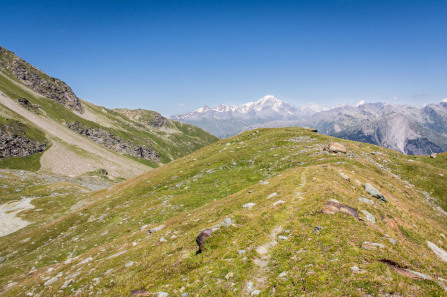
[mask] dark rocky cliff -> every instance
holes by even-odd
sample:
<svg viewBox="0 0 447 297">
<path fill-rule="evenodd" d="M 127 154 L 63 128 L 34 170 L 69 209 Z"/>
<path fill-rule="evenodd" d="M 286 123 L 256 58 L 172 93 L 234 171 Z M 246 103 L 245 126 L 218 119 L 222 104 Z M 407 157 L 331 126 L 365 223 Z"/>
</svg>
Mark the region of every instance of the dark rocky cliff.
<svg viewBox="0 0 447 297">
<path fill-rule="evenodd" d="M 84 109 L 79 99 L 68 85 L 64 82 L 58 79 L 52 77 L 39 70 L 17 56 L 12 52 L 0 47 L 0 71 L 5 69 L 9 72 L 16 78 L 36 92 L 59 103 L 69 109 L 82 113 Z"/>
<path fill-rule="evenodd" d="M 66 123 L 67 127 L 76 132 L 87 137 L 93 141 L 105 147 L 121 154 L 126 154 L 134 157 L 157 162 L 160 160 L 160 156 L 158 154 L 154 149 L 149 146 L 141 146 L 129 141 L 126 141 L 119 137 L 101 128 L 94 128 L 88 127 L 81 123 L 77 122 L 73 122 L 71 123 Z"/>
<path fill-rule="evenodd" d="M 27 157 L 35 153 L 43 152 L 47 146 L 47 142 L 43 141 L 35 140 L 26 136 L 26 130 L 24 124 L 18 122 L 14 122 L 13 125 L 0 125 L 0 158 L 9 157 Z"/>
</svg>

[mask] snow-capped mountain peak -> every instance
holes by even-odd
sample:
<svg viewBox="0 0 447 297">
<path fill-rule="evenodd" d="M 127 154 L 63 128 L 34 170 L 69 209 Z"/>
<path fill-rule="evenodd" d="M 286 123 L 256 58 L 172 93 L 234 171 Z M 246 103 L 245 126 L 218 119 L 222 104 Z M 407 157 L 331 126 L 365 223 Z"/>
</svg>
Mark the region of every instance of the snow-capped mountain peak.
<svg viewBox="0 0 447 297">
<path fill-rule="evenodd" d="M 210 108 L 206 106 L 197 109 L 187 114 L 183 115 L 174 116 L 173 119 L 184 120 L 190 120 L 207 119 L 211 118 L 216 119 L 245 118 L 284 118 L 296 113 L 300 109 L 278 99 L 272 95 L 267 95 L 258 100 L 246 103 L 239 106 L 221 104 L 214 108 Z"/>
<path fill-rule="evenodd" d="M 358 107 L 367 103 L 367 101 L 365 100 L 361 100 L 357 102 L 356 103 L 357 108 Z"/>
</svg>

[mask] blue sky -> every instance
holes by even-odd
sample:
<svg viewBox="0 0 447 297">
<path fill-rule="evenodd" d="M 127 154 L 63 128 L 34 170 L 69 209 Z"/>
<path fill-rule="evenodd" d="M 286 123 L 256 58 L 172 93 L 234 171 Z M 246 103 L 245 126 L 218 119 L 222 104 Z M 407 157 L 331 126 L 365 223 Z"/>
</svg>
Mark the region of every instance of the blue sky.
<svg viewBox="0 0 447 297">
<path fill-rule="evenodd" d="M 269 93 L 298 106 L 313 102 L 331 104 L 352 103 L 360 100 L 415 104 L 439 101 L 447 96 L 447 1 L 354 1 L 344 0 L 322 1 L 212 1 L 174 1 L 164 0 L 154 1 L 120 0 L 98 1 L 0 1 L 0 44 L 49 74 L 67 82 L 79 97 L 94 103 L 108 107 L 144 108 L 158 111 L 165 115 L 183 113 L 205 105 L 214 106 L 220 103 L 239 104 L 255 100 Z"/>
</svg>

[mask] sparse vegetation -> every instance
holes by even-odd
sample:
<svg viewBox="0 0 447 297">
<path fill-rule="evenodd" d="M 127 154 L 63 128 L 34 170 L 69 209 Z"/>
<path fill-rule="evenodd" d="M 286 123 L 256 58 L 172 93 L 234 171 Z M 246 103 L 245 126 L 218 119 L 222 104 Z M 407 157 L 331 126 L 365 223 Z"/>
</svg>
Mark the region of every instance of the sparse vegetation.
<svg viewBox="0 0 447 297">
<path fill-rule="evenodd" d="M 0 265 L 0 286 L 8 296 L 30 293 L 44 296 L 77 294 L 81 296 L 101 295 L 114 296 L 130 295 L 133 290 L 148 292 L 168 292 L 172 297 L 187 291 L 192 296 L 233 296 L 250 295 L 252 290 L 259 289 L 260 296 L 309 295 L 363 296 L 368 295 L 440 296 L 445 293 L 441 279 L 446 279 L 447 263 L 441 261 L 426 244 L 427 239 L 446 251 L 447 218 L 434 207 L 446 202 L 445 179 L 431 181 L 435 174 L 447 176 L 444 153 L 435 159 L 421 158 L 409 163 L 411 157 L 371 145 L 342 140 L 337 140 L 347 148 L 348 154 L 328 154 L 323 152 L 323 146 L 336 139 L 298 128 L 252 130 L 210 145 L 180 159 L 103 190 L 76 198 L 81 208 L 58 212 L 52 205 L 50 197 L 39 207 L 52 213 L 54 218 L 45 223 L 34 217 L 34 209 L 21 213 L 21 217 L 34 223 L 21 230 L 0 239 L 0 256 L 7 256 L 7 261 Z M 216 225 L 228 216 L 237 225 L 219 229 L 206 241 L 204 251 L 197 255 L 196 237 L 201 230 Z M 360 210 L 359 220 L 345 213 L 325 214 L 320 211 L 331 198 Z M 410 269 L 431 276 L 432 280 L 414 279 L 398 274 L 380 259 L 389 259 Z M 363 186 L 366 181 L 372 184 L 387 198 L 388 204 L 368 196 Z M 362 248 L 363 242 L 373 242 L 384 246 L 371 250 Z M 364 209 L 376 218 L 373 226 L 360 211 Z M 166 225 L 161 231 L 148 235 L 147 228 Z M 375 204 L 362 203 L 358 197 L 370 198 Z M 436 201 L 429 201 L 423 192 L 431 193 Z M 246 203 L 256 203 L 251 209 L 243 208 Z M 262 255 L 258 248 L 264 246 L 268 253 Z M 12 180 L 0 179 L 6 185 Z M 418 173 L 410 179 L 410 171 Z M 32 187 L 26 195 L 33 195 Z M 41 203 L 38 197 L 32 203 Z"/>
</svg>

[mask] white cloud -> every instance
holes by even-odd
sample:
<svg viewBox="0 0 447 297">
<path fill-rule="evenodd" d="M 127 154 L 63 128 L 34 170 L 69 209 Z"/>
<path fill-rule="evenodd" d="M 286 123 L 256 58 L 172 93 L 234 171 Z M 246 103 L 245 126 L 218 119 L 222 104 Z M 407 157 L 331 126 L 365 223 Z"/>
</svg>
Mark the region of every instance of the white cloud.
<svg viewBox="0 0 447 297">
<path fill-rule="evenodd" d="M 186 105 L 183 103 L 178 103 L 177 105 L 180 107 L 184 107 Z"/>
<path fill-rule="evenodd" d="M 440 101 L 442 102 L 447 102 L 447 98 L 445 98 Z"/>
<path fill-rule="evenodd" d="M 397 101 L 395 100 L 399 100 L 400 99 L 396 96 L 395 96 L 390 99 Z"/>
</svg>

